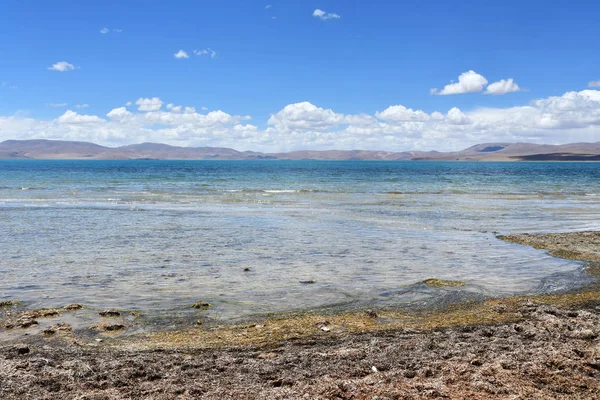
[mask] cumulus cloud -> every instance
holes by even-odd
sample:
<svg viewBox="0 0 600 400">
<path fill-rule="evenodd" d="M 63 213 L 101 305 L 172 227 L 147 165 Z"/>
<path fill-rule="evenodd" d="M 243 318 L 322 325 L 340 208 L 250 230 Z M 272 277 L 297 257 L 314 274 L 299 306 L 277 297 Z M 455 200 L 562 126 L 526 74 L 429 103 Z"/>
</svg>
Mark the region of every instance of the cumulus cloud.
<svg viewBox="0 0 600 400">
<path fill-rule="evenodd" d="M 112 120 L 117 121 L 121 121 L 128 117 L 132 115 L 132 113 L 128 111 L 125 107 L 120 107 L 118 108 L 112 109 L 111 111 L 106 114 L 106 116 Z"/>
<path fill-rule="evenodd" d="M 522 90 L 517 83 L 511 78 L 507 79 L 503 79 L 499 81 L 493 83 L 489 85 L 486 89 L 485 94 L 499 95 L 514 92 L 518 92 Z"/>
<path fill-rule="evenodd" d="M 600 87 L 600 80 L 593 80 L 588 83 L 588 87 L 592 88 L 599 87 Z"/>
<path fill-rule="evenodd" d="M 315 9 L 312 15 L 315 17 L 320 19 L 324 21 L 332 19 L 337 19 L 341 18 L 341 16 L 335 13 L 328 13 L 320 9 Z"/>
<path fill-rule="evenodd" d="M 110 31 L 111 30 L 106 27 L 103 27 L 100 31 L 101 34 L 108 34 Z"/>
<path fill-rule="evenodd" d="M 61 107 L 65 107 L 69 104 L 65 103 L 49 103 L 51 104 L 47 104 L 51 107 L 57 107 L 55 108 Z"/>
<path fill-rule="evenodd" d="M 322 130 L 336 126 L 343 118 L 343 114 L 338 114 L 329 109 L 324 109 L 316 106 L 308 102 L 301 102 L 285 106 L 282 110 L 275 114 L 271 115 L 267 123 L 274 126 L 278 129 L 286 131 L 291 131 L 307 129 Z"/>
<path fill-rule="evenodd" d="M 138 105 L 138 110 L 147 112 L 148 111 L 155 111 L 160 110 L 161 107 L 163 103 L 158 97 L 154 97 L 152 98 L 139 98 L 136 102 L 135 104 Z"/>
<path fill-rule="evenodd" d="M 80 109 L 89 107 L 89 105 L 85 103 L 81 104 L 76 104 L 75 107 L 76 108 Z"/>
<path fill-rule="evenodd" d="M 346 114 L 308 102 L 288 104 L 271 115 L 264 129 L 245 122 L 251 117 L 231 114 L 221 110 L 197 112 L 194 107 L 169 104 L 161 111 L 162 101 L 157 98 L 140 98 L 136 103 L 140 109 L 131 112 L 125 107 L 113 108 L 103 117 L 92 115 L 81 115 L 69 109 L 56 119 L 42 120 L 17 115 L 0 117 L 0 140 L 37 138 L 90 141 L 108 145 L 119 145 L 149 141 L 180 145 L 230 147 L 242 150 L 275 151 L 306 149 L 365 149 L 398 151 L 416 149 L 458 150 L 479 143 L 505 141 L 510 142 L 561 143 L 581 141 L 600 141 L 600 90 L 587 89 L 539 99 L 519 106 L 499 108 L 477 108 L 468 110 L 455 107 L 434 111 L 419 110 L 402 105 L 393 105 L 371 114 Z"/>
<path fill-rule="evenodd" d="M 182 108 L 182 106 L 176 106 L 170 103 L 168 104 L 167 104 L 166 108 L 172 112 L 177 113 L 181 112 Z"/>
<path fill-rule="evenodd" d="M 486 78 L 472 70 L 462 73 L 458 78 L 458 82 L 446 85 L 440 92 L 438 89 L 431 89 L 431 94 L 445 95 L 469 93 L 477 92 L 481 92 L 488 82 Z"/>
<path fill-rule="evenodd" d="M 76 69 L 74 65 L 69 63 L 65 61 L 59 61 L 46 69 L 56 71 L 60 72 L 64 72 L 69 71 Z"/>
<path fill-rule="evenodd" d="M 188 53 L 183 50 L 180 49 L 177 53 L 174 54 L 174 57 L 178 59 L 188 59 L 189 57 Z"/>
<path fill-rule="evenodd" d="M 377 118 L 384 120 L 397 122 L 400 121 L 426 121 L 430 119 L 429 115 L 421 110 L 415 111 L 402 105 L 394 105 L 396 106 L 391 106 L 381 112 L 376 112 Z"/>
<path fill-rule="evenodd" d="M 67 110 L 64 114 L 57 118 L 57 121 L 62 124 L 92 124 L 104 122 L 106 121 L 101 118 L 94 115 L 82 115 L 75 112 L 71 110 Z"/>
</svg>

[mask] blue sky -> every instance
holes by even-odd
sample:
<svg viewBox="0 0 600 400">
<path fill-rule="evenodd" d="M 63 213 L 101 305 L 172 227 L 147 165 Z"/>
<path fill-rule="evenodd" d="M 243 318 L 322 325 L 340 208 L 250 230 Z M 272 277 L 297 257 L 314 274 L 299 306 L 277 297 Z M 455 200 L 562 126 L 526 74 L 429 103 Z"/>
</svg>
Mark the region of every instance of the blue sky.
<svg viewBox="0 0 600 400">
<path fill-rule="evenodd" d="M 225 145 L 241 149 L 286 150 L 305 148 L 376 148 L 386 150 L 425 148 L 451 149 L 484 141 L 525 141 L 557 143 L 575 140 L 600 141 L 600 98 L 596 84 L 600 77 L 600 3 L 589 1 L 361 1 L 357 0 L 283 1 L 238 1 L 22 1 L 4 0 L 0 17 L 0 139 L 39 138 L 88 140 L 113 145 L 151 140 L 181 145 Z M 161 102 L 160 109 L 139 110 L 138 100 L 157 98 Z M 195 108 L 193 117 L 177 110 L 177 105 Z M 443 89 L 466 73 L 464 82 L 458 87 Z M 125 106 L 111 118 L 106 114 Z M 181 49 L 188 57 L 174 57 Z"/>
</svg>

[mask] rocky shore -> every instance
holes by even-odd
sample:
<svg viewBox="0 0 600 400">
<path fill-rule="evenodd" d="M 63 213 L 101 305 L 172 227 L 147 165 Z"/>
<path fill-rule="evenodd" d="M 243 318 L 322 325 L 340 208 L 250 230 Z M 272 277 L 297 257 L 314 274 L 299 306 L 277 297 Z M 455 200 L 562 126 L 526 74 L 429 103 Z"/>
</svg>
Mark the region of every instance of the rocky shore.
<svg viewBox="0 0 600 400">
<path fill-rule="evenodd" d="M 250 325 L 147 334 L 102 340 L 56 328 L 52 334 L 33 334 L 0 344 L 0 398 L 5 399 L 197 399 L 374 399 L 464 398 L 475 399 L 600 399 L 600 290 L 594 285 L 575 293 L 491 300 L 481 303 L 458 304 L 444 310 L 408 314 L 401 311 L 377 310 L 341 315 L 299 315 L 269 319 Z M 589 261 L 590 273 L 597 273 L 599 232 L 586 232 L 556 235 L 515 235 L 501 239 L 546 249 L 559 256 Z M 38 312 L 29 315 L 34 321 L 57 317 Z M 2 324 L 19 320 L 23 314 L 6 316 L 5 310 Z M 109 320 L 112 325 L 121 324 L 115 315 Z"/>
</svg>

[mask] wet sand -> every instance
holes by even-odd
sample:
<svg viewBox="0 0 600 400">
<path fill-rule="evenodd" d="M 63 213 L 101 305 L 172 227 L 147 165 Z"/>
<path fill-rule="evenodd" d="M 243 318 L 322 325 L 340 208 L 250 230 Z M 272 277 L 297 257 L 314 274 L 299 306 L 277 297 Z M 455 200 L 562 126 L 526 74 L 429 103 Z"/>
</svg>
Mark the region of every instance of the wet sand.
<svg viewBox="0 0 600 400">
<path fill-rule="evenodd" d="M 575 293 L 491 300 L 481 303 L 460 303 L 446 309 L 411 313 L 395 310 L 380 310 L 334 315 L 301 314 L 267 319 L 248 325 L 191 329 L 183 331 L 120 336 L 119 329 L 103 332 L 103 339 L 57 326 L 56 315 L 33 314 L 28 316 L 54 333 L 45 333 L 34 325 L 27 328 L 12 327 L 32 333 L 0 344 L 0 399 L 119 399 L 123 398 L 182 399 L 304 398 L 311 399 L 390 399 L 435 398 L 504 399 L 510 398 L 600 399 L 600 291 L 595 284 Z M 589 272 L 597 275 L 600 232 L 545 235 L 512 235 L 502 239 L 551 251 L 556 256 L 589 261 Z M 2 326 L 28 320 L 8 305 L 3 312 Z M 119 325 L 119 317 L 103 318 L 108 326 Z M 78 313 L 82 310 L 59 310 L 60 314 Z"/>
</svg>

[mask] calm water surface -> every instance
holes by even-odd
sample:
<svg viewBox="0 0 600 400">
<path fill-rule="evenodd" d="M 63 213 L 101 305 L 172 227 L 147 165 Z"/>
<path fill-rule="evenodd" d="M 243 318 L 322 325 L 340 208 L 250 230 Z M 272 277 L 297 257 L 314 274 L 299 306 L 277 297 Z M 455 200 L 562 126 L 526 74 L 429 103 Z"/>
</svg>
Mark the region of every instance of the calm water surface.
<svg viewBox="0 0 600 400">
<path fill-rule="evenodd" d="M 214 304 L 207 314 L 222 320 L 262 313 L 309 309 L 326 306 L 401 305 L 433 304 L 458 296 L 494 296 L 555 291 L 583 284 L 587 279 L 580 263 L 555 259 L 537 250 L 496 240 L 495 233 L 574 231 L 600 229 L 600 163 L 526 163 L 302 161 L 0 161 L 0 299 L 17 299 L 34 306 L 50 307 L 76 302 L 95 307 L 117 307 L 159 311 L 186 309 L 193 301 L 202 300 Z M 466 281 L 467 287 L 448 291 L 428 288 L 418 282 L 431 277 Z M 314 284 L 299 283 L 314 279 Z"/>
</svg>

